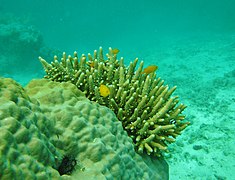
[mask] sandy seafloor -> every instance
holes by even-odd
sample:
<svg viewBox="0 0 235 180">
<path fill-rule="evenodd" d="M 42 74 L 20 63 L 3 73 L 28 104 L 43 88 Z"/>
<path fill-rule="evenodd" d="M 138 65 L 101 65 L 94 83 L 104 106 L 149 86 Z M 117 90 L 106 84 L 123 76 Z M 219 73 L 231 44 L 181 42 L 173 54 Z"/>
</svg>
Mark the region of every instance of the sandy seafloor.
<svg viewBox="0 0 235 180">
<path fill-rule="evenodd" d="M 168 163 L 170 168 L 170 179 L 216 179 L 220 180 L 225 179 L 231 180 L 235 179 L 235 140 L 234 142 L 235 134 L 235 35 L 231 34 L 219 34 L 201 37 L 199 36 L 174 40 L 170 39 L 171 43 L 166 43 L 169 47 L 160 48 L 156 48 L 149 49 L 149 55 L 145 58 L 150 60 L 159 59 L 159 75 L 171 85 L 177 85 L 177 89 L 175 93 L 180 96 L 181 102 L 185 103 L 188 107 L 185 111 L 187 118 L 192 124 L 177 139 L 176 143 L 169 147 L 170 152 L 166 157 Z"/>
<path fill-rule="evenodd" d="M 177 39 L 164 39 L 160 45 L 146 48 L 141 51 L 141 54 L 144 58 L 146 65 L 151 64 L 155 64 L 159 66 L 157 73 L 170 87 L 177 84 L 177 89 L 174 95 L 179 95 L 181 102 L 188 106 L 184 112 L 187 116 L 187 120 L 192 123 L 177 139 L 176 143 L 169 146 L 170 153 L 166 154 L 166 159 L 169 164 L 170 172 L 170 179 L 174 180 L 179 179 L 204 179 L 231 180 L 235 179 L 235 140 L 235 69 L 235 34 L 217 34 L 215 35 L 205 36 L 185 37 Z M 31 77 L 14 75 L 14 78 L 25 84 Z M 37 73 L 35 76 L 39 76 Z"/>
</svg>

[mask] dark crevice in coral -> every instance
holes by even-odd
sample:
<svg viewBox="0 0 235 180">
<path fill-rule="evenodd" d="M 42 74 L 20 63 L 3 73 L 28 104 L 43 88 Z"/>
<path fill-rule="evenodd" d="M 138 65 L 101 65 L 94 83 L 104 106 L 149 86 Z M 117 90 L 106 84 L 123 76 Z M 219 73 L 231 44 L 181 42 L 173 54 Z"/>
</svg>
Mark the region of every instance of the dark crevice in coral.
<svg viewBox="0 0 235 180">
<path fill-rule="evenodd" d="M 67 155 L 65 155 L 62 160 L 62 161 L 57 170 L 58 170 L 58 171 L 61 176 L 65 174 L 70 175 L 71 175 L 74 170 L 75 170 L 75 166 L 77 165 L 77 161 L 74 157 Z"/>
</svg>

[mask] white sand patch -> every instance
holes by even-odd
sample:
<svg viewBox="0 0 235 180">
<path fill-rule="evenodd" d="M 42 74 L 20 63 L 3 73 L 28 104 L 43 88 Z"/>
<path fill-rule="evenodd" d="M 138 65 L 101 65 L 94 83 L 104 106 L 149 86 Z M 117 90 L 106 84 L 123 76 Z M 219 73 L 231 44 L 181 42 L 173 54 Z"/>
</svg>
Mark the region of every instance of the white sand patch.
<svg viewBox="0 0 235 180">
<path fill-rule="evenodd" d="M 181 102 L 185 103 L 188 107 L 185 111 L 187 118 L 192 124 L 184 131 L 182 135 L 177 138 L 176 143 L 169 146 L 170 153 L 166 156 L 170 169 L 170 179 L 215 179 L 219 180 L 228 179 L 235 179 L 234 173 L 235 171 L 235 80 L 235 35 L 218 35 L 213 37 L 201 38 L 187 38 L 176 40 L 172 39 L 165 43 L 165 46 L 153 47 L 149 51 L 154 52 L 147 57 L 148 64 L 155 64 L 159 66 L 158 74 L 169 84 L 178 86 L 175 94 L 180 95 Z"/>
</svg>

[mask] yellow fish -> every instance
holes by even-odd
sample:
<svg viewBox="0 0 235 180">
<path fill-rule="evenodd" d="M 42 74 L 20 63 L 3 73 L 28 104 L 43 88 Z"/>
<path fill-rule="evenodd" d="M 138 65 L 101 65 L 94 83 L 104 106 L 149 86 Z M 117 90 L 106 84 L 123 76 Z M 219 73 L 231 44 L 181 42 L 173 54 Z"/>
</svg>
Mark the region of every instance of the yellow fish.
<svg viewBox="0 0 235 180">
<path fill-rule="evenodd" d="M 101 84 L 99 89 L 100 91 L 100 95 L 104 97 L 107 97 L 110 93 L 110 92 L 109 88 L 105 85 Z"/>
<path fill-rule="evenodd" d="M 95 62 L 91 61 L 85 63 L 92 68 L 96 67 L 95 66 Z"/>
<path fill-rule="evenodd" d="M 119 49 L 115 48 L 111 50 L 113 51 L 112 52 L 114 55 L 119 53 L 121 51 Z"/>
<path fill-rule="evenodd" d="M 88 65 L 92 68 L 94 68 L 94 62 L 87 62 Z"/>
<path fill-rule="evenodd" d="M 143 70 L 142 74 L 149 74 L 156 71 L 158 68 L 159 67 L 155 65 L 151 65 L 149 66 Z"/>
</svg>

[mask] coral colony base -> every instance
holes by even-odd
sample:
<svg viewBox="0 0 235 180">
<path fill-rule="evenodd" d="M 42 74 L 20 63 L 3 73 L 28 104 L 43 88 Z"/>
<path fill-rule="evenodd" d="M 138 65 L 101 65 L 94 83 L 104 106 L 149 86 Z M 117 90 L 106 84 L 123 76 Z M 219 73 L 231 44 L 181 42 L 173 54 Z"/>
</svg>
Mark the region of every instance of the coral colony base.
<svg viewBox="0 0 235 180">
<path fill-rule="evenodd" d="M 156 77 L 157 66 L 153 65 L 143 69 L 144 65 L 143 61 L 140 62 L 139 67 L 137 67 L 138 58 L 137 58 L 127 66 L 125 66 L 123 58 L 117 59 L 117 55 L 120 50 L 109 48 L 109 52 L 104 58 L 102 48 L 100 47 L 99 51 L 94 50 L 94 55 L 89 54 L 86 57 L 83 53 L 79 58 L 77 52 L 74 52 L 74 56 L 67 56 L 64 52 L 60 61 L 56 55 L 50 65 L 41 56 L 39 58 L 46 72 L 45 78 L 58 82 L 70 82 L 75 85 L 79 90 L 83 91 L 87 98 L 109 108 L 114 112 L 124 128 L 132 139 L 138 152 L 141 153 L 145 152 L 149 155 L 152 154 L 159 157 L 162 155 L 162 152 L 168 152 L 167 147 L 168 144 L 174 142 L 176 137 L 189 125 L 189 122 L 184 122 L 185 116 L 181 112 L 187 107 L 183 104 L 179 104 L 178 96 L 172 97 L 172 93 L 175 91 L 176 87 L 169 89 L 168 85 L 164 85 L 164 81 Z"/>
</svg>

